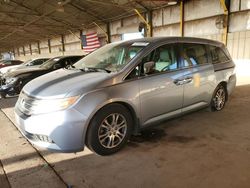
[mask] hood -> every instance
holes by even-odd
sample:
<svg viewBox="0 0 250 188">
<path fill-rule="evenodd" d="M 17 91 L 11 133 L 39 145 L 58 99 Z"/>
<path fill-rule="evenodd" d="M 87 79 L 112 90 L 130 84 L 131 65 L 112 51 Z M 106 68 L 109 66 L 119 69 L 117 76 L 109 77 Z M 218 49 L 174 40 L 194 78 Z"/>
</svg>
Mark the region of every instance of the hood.
<svg viewBox="0 0 250 188">
<path fill-rule="evenodd" d="M 0 68 L 0 73 L 4 74 L 9 71 L 9 70 L 14 69 L 21 66 L 22 65 L 13 65 L 15 66 L 11 66 Z"/>
<path fill-rule="evenodd" d="M 60 98 L 81 95 L 99 87 L 101 83 L 105 80 L 110 77 L 111 73 L 99 72 L 84 72 L 77 70 L 59 69 L 59 70 L 46 74 L 35 79 L 26 84 L 22 91 L 31 96 L 38 98 Z"/>
<path fill-rule="evenodd" d="M 31 65 L 33 66 L 19 65 L 21 66 L 14 67 L 14 68 L 9 70 L 9 71 L 13 71 L 23 69 L 27 69 L 34 68 L 32 69 L 36 68 L 35 69 L 40 67 L 40 65 Z"/>
<path fill-rule="evenodd" d="M 8 77 L 15 77 L 22 74 L 26 74 L 27 72 L 27 74 L 32 73 L 30 74 L 40 72 L 45 70 L 45 69 L 37 67 L 28 67 L 30 68 L 25 68 L 19 69 L 12 71 L 8 72 L 3 76 Z"/>
</svg>

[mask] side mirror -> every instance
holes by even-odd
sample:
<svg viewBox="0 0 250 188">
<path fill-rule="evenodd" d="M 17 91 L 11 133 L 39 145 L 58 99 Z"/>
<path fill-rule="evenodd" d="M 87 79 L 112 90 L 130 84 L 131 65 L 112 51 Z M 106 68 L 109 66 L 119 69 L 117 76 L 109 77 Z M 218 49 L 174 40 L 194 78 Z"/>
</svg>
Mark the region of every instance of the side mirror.
<svg viewBox="0 0 250 188">
<path fill-rule="evenodd" d="M 152 72 L 153 69 L 155 65 L 155 62 L 154 61 L 151 61 L 144 63 L 144 74 L 148 74 L 148 73 Z"/>
<path fill-rule="evenodd" d="M 53 69 L 59 69 L 63 67 L 59 64 L 54 64 L 53 67 Z"/>
</svg>

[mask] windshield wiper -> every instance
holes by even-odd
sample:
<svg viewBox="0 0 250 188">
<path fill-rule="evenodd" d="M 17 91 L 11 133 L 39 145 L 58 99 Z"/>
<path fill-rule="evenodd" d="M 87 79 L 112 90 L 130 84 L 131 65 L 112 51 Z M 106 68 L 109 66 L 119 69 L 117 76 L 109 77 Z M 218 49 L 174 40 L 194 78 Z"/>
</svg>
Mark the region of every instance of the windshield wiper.
<svg viewBox="0 0 250 188">
<path fill-rule="evenodd" d="M 86 67 L 84 68 L 79 70 L 86 72 L 97 72 L 104 71 L 108 73 L 112 72 L 111 71 L 107 69 L 103 68 L 88 67 Z"/>
</svg>

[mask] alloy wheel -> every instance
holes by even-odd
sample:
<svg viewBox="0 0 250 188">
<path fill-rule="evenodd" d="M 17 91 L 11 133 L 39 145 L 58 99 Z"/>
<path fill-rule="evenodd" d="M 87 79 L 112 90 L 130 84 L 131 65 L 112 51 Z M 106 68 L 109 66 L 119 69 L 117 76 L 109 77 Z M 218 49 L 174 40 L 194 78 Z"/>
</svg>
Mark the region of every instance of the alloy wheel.
<svg viewBox="0 0 250 188">
<path fill-rule="evenodd" d="M 126 135 L 127 129 L 127 122 L 125 118 L 122 114 L 117 113 L 113 113 L 104 118 L 104 119 L 101 124 L 98 131 L 98 135 L 99 141 L 102 146 L 106 148 L 114 148 L 120 144 L 122 142 Z"/>
<path fill-rule="evenodd" d="M 218 111 L 222 109 L 224 107 L 226 99 L 226 94 L 224 88 L 219 88 L 216 93 L 213 100 L 214 104 L 214 108 Z"/>
</svg>

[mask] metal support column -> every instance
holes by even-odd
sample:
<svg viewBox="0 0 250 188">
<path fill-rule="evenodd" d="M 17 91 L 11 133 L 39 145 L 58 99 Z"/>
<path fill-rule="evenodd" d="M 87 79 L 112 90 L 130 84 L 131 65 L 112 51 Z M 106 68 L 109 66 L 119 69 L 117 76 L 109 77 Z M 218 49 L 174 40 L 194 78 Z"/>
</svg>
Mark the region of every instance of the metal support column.
<svg viewBox="0 0 250 188">
<path fill-rule="evenodd" d="M 65 46 L 64 39 L 64 35 L 61 35 L 61 39 L 62 47 L 62 51 L 64 54 L 65 50 Z"/>
<path fill-rule="evenodd" d="M 20 56 L 20 53 L 19 48 L 18 46 L 17 51 L 18 56 Z"/>
<path fill-rule="evenodd" d="M 30 53 L 32 56 L 32 48 L 31 44 L 29 44 Z"/>
<path fill-rule="evenodd" d="M 152 37 L 153 35 L 153 31 L 152 27 L 153 29 L 152 15 L 153 15 L 152 10 L 149 10 L 148 13 L 148 22 L 150 27 L 150 31 L 149 36 Z"/>
<path fill-rule="evenodd" d="M 134 10 L 142 21 L 142 23 L 143 21 L 146 26 L 147 31 L 146 34 L 147 32 L 147 37 L 151 37 L 152 36 L 151 33 L 152 35 L 150 23 L 146 21 L 146 20 L 137 9 L 134 9 Z M 152 22 L 152 18 L 151 16 L 151 20 Z"/>
<path fill-rule="evenodd" d="M 228 31 L 229 19 L 229 14 L 230 2 L 227 0 L 220 0 L 220 2 L 223 8 L 224 12 L 225 19 L 223 20 L 227 23 L 225 23 L 225 27 L 223 29 L 223 42 L 226 46 L 227 44 Z"/>
<path fill-rule="evenodd" d="M 23 54 L 25 57 L 25 47 L 23 45 Z"/>
<path fill-rule="evenodd" d="M 51 41 L 52 40 L 48 39 L 48 45 L 49 53 L 51 53 Z"/>
<path fill-rule="evenodd" d="M 111 42 L 111 38 L 110 27 L 110 23 L 109 21 L 106 25 L 107 29 L 107 43 L 110 43 Z"/>
<path fill-rule="evenodd" d="M 37 45 L 38 49 L 38 53 L 41 54 L 40 43 L 38 40 Z"/>
<path fill-rule="evenodd" d="M 83 46 L 81 38 L 83 33 L 82 29 L 81 31 L 80 29 L 80 41 L 81 49 L 83 49 Z"/>
<path fill-rule="evenodd" d="M 184 35 L 184 2 L 185 1 L 181 0 L 180 5 L 180 36 L 183 37 Z"/>
</svg>

